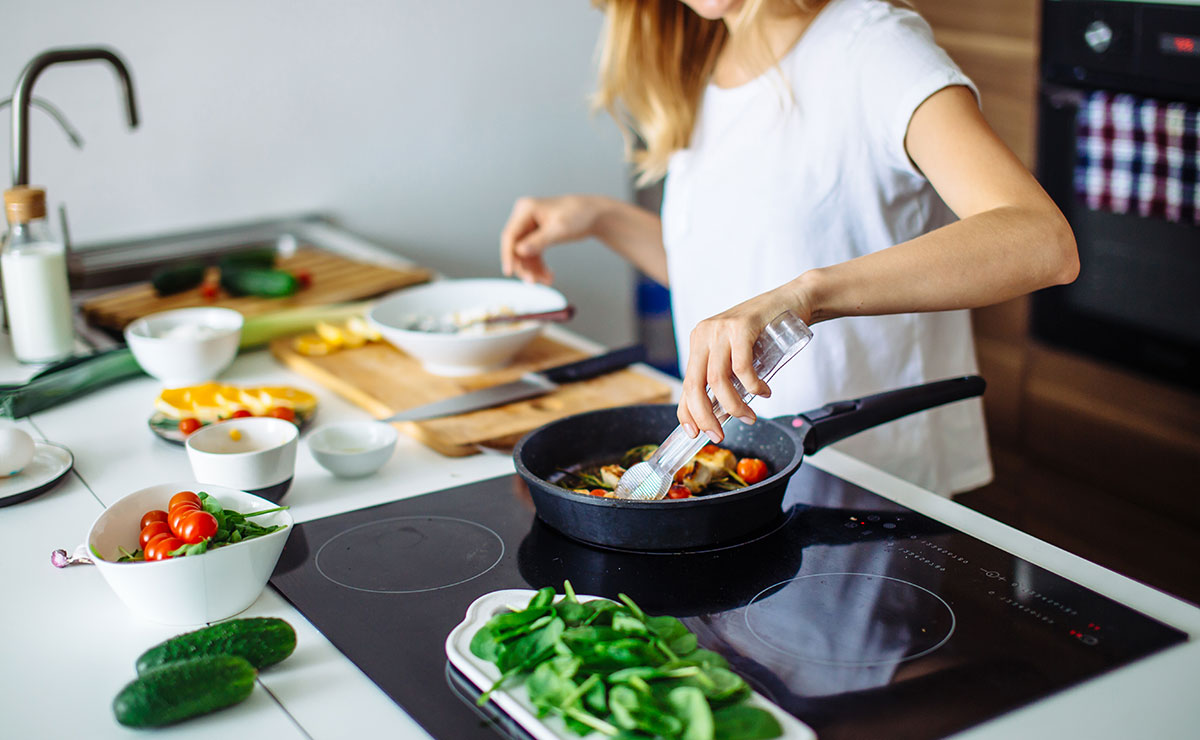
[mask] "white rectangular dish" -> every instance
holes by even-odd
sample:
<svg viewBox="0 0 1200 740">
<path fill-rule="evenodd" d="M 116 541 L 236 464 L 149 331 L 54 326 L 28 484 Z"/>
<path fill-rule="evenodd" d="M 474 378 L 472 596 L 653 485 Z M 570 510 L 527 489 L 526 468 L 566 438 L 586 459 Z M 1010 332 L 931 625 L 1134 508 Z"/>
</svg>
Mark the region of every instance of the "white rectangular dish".
<svg viewBox="0 0 1200 740">
<path fill-rule="evenodd" d="M 476 657 L 470 650 L 470 642 L 476 631 L 495 615 L 507 611 L 524 608 L 536 592 L 528 589 L 508 589 L 488 593 L 475 600 L 468 608 L 464 620 L 451 631 L 446 640 L 445 647 L 449 662 L 482 691 L 489 689 L 500 676 L 500 671 L 494 664 Z M 515 681 L 506 688 L 492 693 L 491 700 L 536 740 L 579 740 L 580 736 L 568 730 L 561 718 L 554 716 L 539 718 L 522 684 Z M 783 729 L 782 739 L 790 740 L 816 740 L 817 736 L 812 729 L 756 692 L 752 693 L 746 704 L 767 710 L 775 716 Z M 578 595 L 579 601 L 588 601 L 602 597 Z M 593 732 L 586 738 L 603 738 L 599 733 Z"/>
</svg>

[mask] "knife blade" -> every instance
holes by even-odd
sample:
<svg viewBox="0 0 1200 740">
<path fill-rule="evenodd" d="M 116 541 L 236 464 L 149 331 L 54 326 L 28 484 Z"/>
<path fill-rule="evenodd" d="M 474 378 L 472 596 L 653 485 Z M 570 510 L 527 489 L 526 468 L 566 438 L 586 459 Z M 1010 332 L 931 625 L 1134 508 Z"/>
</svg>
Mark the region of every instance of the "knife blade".
<svg viewBox="0 0 1200 740">
<path fill-rule="evenodd" d="M 554 391 L 562 384 L 583 380 L 626 367 L 644 359 L 645 353 L 643 346 L 634 345 L 578 361 L 534 372 L 527 372 L 517 380 L 404 410 L 381 420 L 387 422 L 418 421 L 461 414 L 535 397 Z"/>
</svg>

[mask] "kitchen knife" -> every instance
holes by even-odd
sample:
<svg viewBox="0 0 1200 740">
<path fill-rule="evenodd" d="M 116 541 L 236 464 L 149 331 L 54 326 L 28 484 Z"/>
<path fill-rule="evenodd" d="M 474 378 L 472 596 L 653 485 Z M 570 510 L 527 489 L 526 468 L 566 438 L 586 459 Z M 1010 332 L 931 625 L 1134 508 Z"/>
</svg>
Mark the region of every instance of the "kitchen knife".
<svg viewBox="0 0 1200 740">
<path fill-rule="evenodd" d="M 631 364 L 642 361 L 645 355 L 643 346 L 637 345 L 616 350 L 579 361 L 525 374 L 517 380 L 408 409 L 381 420 L 387 422 L 417 421 L 461 414 L 534 397 L 555 391 L 561 384 L 583 380 L 626 367 Z"/>
</svg>

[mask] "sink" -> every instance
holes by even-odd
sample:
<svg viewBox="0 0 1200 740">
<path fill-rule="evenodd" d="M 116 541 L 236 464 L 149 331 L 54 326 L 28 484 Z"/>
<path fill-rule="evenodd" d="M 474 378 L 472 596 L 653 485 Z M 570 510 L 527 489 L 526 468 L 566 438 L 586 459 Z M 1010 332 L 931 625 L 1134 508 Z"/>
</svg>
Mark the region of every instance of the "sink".
<svg viewBox="0 0 1200 740">
<path fill-rule="evenodd" d="M 73 302 L 77 307 L 116 288 L 147 280 L 158 267 L 187 260 L 214 262 L 220 255 L 253 248 L 272 248 L 282 257 L 290 256 L 299 246 L 313 248 L 350 258 L 400 268 L 414 268 L 415 263 L 391 250 L 356 235 L 337 224 L 331 216 L 318 212 L 160 235 L 69 246 L 68 270 Z M 77 337 L 89 350 L 102 350 L 121 344 L 123 339 L 118 332 L 90 325 L 79 310 L 74 319 Z"/>
<path fill-rule="evenodd" d="M 337 229 L 328 217 L 318 214 L 308 214 L 295 217 L 257 221 L 193 231 L 172 233 L 157 236 L 72 246 L 68 258 L 69 285 L 74 292 L 118 286 L 149 279 L 155 270 L 165 265 L 190 260 L 214 261 L 223 254 L 250 249 L 273 248 L 282 256 L 288 256 L 301 244 L 338 251 L 312 237 L 314 230 Z"/>
</svg>

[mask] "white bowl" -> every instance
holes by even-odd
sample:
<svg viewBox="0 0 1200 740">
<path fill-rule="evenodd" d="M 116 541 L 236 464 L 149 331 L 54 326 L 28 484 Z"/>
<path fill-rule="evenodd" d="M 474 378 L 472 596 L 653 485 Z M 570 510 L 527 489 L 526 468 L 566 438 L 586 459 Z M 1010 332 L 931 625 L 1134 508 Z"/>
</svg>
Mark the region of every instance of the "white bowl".
<svg viewBox="0 0 1200 740">
<path fill-rule="evenodd" d="M 466 280 L 444 280 L 405 289 L 379 300 L 368 313 L 369 321 L 389 343 L 420 361 L 425 368 L 435 374 L 453 376 L 474 374 L 502 367 L 510 363 L 514 356 L 542 331 L 545 322 L 521 322 L 510 327 L 492 327 L 485 333 L 462 332 L 454 333 L 431 332 L 408 329 L 416 316 L 439 317 L 462 311 L 478 311 L 504 307 L 516 313 L 548 312 L 565 308 L 568 302 L 561 293 L 547 286 L 506 279 L 470 279 Z"/>
<path fill-rule="evenodd" d="M 318 463 L 336 476 L 349 478 L 365 476 L 375 472 L 390 459 L 397 441 L 397 430 L 389 424 L 376 421 L 348 422 L 325 425 L 313 430 L 308 436 L 307 442 L 311 452 Z"/>
<path fill-rule="evenodd" d="M 287 491 L 294 477 L 298 429 L 292 422 L 272 417 L 240 417 L 226 420 L 200 428 L 186 437 L 185 445 L 194 476 L 199 481 L 244 491 L 277 502 Z"/>
<path fill-rule="evenodd" d="M 204 491 L 215 497 L 222 506 L 245 514 L 274 508 L 276 504 L 242 491 L 190 481 L 151 486 L 127 495 L 108 508 L 96 519 L 89 532 L 87 542 L 94 561 L 102 576 L 125 605 L 140 616 L 159 623 L 177 625 L 196 625 L 230 617 L 246 609 L 257 599 L 273 571 L 292 528 L 293 520 L 286 510 L 253 518 L 256 523 L 266 526 L 282 524 L 287 528 L 264 536 L 217 548 L 200 555 L 185 556 L 152 562 L 115 562 L 120 555 L 119 546 L 130 552 L 138 548 L 140 518 L 148 511 L 156 509 L 166 510 L 171 496 L 180 491 Z"/>
<path fill-rule="evenodd" d="M 169 387 L 193 385 L 214 379 L 231 364 L 237 352 L 244 319 L 240 313 L 231 309 L 212 307 L 199 307 L 174 310 L 147 315 L 129 323 L 124 332 L 124 337 L 136 360 L 143 370 Z"/>
</svg>

